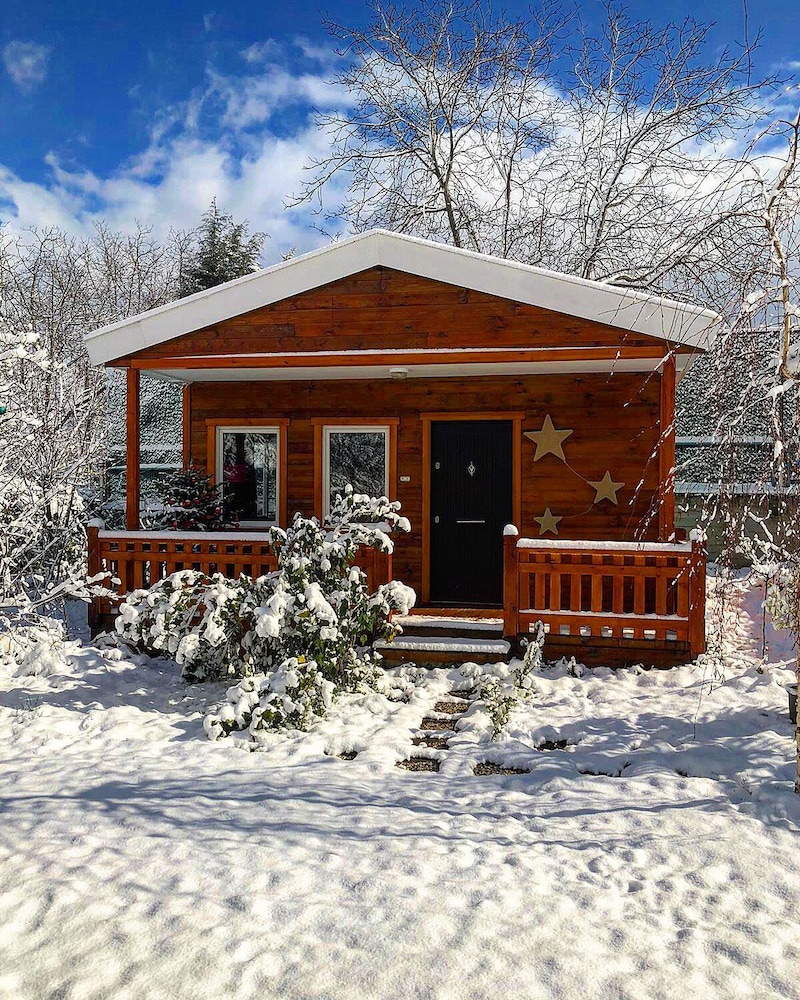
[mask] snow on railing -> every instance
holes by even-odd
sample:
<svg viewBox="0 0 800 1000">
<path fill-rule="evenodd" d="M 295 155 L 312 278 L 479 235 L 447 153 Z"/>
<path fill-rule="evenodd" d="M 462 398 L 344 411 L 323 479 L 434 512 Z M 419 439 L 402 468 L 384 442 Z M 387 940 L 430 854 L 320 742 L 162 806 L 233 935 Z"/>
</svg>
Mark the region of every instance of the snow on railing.
<svg viewBox="0 0 800 1000">
<path fill-rule="evenodd" d="M 681 643 L 693 658 L 705 650 L 704 616 L 706 560 L 703 540 L 678 543 L 526 539 L 506 529 L 504 533 L 504 634 L 510 638 L 532 632 L 539 620 L 552 637 L 572 636 L 587 640 L 648 640 L 661 647 Z"/>
<path fill-rule="evenodd" d="M 257 577 L 277 570 L 277 557 L 265 533 L 252 531 L 216 532 L 104 530 L 101 526 L 102 522 L 94 521 L 87 528 L 89 575 L 107 571 L 120 581 L 116 590 L 122 596 L 134 590 L 149 587 L 173 573 L 182 570 L 196 570 L 210 576 L 217 572 L 233 579 L 241 575 Z M 372 591 L 391 579 L 392 565 L 391 555 L 371 548 L 361 549 L 356 562 L 366 572 L 368 585 Z M 108 600 L 96 600 L 89 614 L 92 624 L 114 612 Z"/>
</svg>

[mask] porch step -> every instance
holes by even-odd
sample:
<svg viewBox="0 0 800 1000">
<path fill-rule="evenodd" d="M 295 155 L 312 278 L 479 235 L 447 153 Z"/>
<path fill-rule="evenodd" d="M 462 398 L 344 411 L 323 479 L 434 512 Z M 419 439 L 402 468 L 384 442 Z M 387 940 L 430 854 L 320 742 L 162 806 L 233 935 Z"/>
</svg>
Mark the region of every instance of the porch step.
<svg viewBox="0 0 800 1000">
<path fill-rule="evenodd" d="M 414 614 L 405 616 L 393 616 L 393 622 L 402 628 L 403 637 L 438 637 L 480 640 L 502 639 L 503 619 L 498 617 L 455 617 L 435 615 Z"/>
<path fill-rule="evenodd" d="M 510 651 L 510 644 L 505 640 L 433 634 L 434 635 L 413 635 L 405 634 L 397 637 L 392 643 L 381 643 L 376 647 L 386 662 L 394 664 L 411 663 L 419 665 L 459 664 L 468 662 L 481 663 L 493 663 L 507 659 Z"/>
</svg>

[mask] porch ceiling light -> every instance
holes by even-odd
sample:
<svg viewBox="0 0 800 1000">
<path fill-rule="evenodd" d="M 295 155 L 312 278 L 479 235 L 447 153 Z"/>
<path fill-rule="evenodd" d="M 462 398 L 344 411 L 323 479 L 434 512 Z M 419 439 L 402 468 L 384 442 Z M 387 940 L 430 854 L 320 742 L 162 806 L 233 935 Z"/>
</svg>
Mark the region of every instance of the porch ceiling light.
<svg viewBox="0 0 800 1000">
<path fill-rule="evenodd" d="M 388 373 L 391 378 L 395 380 L 402 380 L 407 378 L 409 374 L 409 369 L 405 367 L 392 367 L 388 369 Z"/>
</svg>

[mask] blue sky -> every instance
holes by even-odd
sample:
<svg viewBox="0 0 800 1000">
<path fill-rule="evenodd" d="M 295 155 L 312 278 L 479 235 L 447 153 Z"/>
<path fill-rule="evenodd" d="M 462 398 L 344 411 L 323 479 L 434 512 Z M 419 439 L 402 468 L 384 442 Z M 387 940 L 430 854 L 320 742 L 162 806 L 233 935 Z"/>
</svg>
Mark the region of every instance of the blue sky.
<svg viewBox="0 0 800 1000">
<path fill-rule="evenodd" d="M 285 213 L 282 199 L 298 187 L 307 155 L 322 151 L 322 139 L 312 123 L 312 108 L 334 105 L 342 96 L 327 84 L 337 64 L 331 41 L 323 28 L 320 2 L 286 0 L 279 2 L 171 0 L 43 2 L 39 0 L 4 0 L 0 8 L 0 218 L 13 226 L 57 224 L 75 230 L 87 229 L 95 218 L 106 217 L 115 228 L 127 228 L 135 217 L 158 228 L 193 226 L 214 194 L 225 208 L 271 234 L 264 258 L 273 260 L 290 245 L 304 250 L 320 241 L 303 212 Z M 792 0 L 748 0 L 749 32 L 763 31 L 763 43 L 754 68 L 757 73 L 800 71 L 800 5 Z M 712 45 L 740 43 L 745 28 L 741 0 L 648 3 L 638 0 L 627 5 L 633 15 L 678 21 L 689 15 L 715 23 Z M 323 10 L 336 20 L 355 24 L 367 19 L 365 4 L 333 0 Z M 600 16 L 599 2 L 581 2 L 581 14 L 590 24 Z M 503 6 L 511 15 L 524 13 L 526 4 L 511 0 Z"/>
</svg>

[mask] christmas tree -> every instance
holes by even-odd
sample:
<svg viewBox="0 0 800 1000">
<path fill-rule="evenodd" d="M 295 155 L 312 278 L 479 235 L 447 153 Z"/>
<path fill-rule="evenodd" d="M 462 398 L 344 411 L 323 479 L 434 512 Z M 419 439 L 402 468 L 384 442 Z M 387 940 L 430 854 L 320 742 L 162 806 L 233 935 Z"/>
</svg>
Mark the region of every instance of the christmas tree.
<svg viewBox="0 0 800 1000">
<path fill-rule="evenodd" d="M 224 529 L 223 510 L 219 487 L 213 484 L 210 476 L 199 468 L 191 466 L 185 470 L 174 475 L 167 491 L 161 498 L 164 506 L 163 527 L 174 530 L 192 530 L 211 531 Z"/>
</svg>

